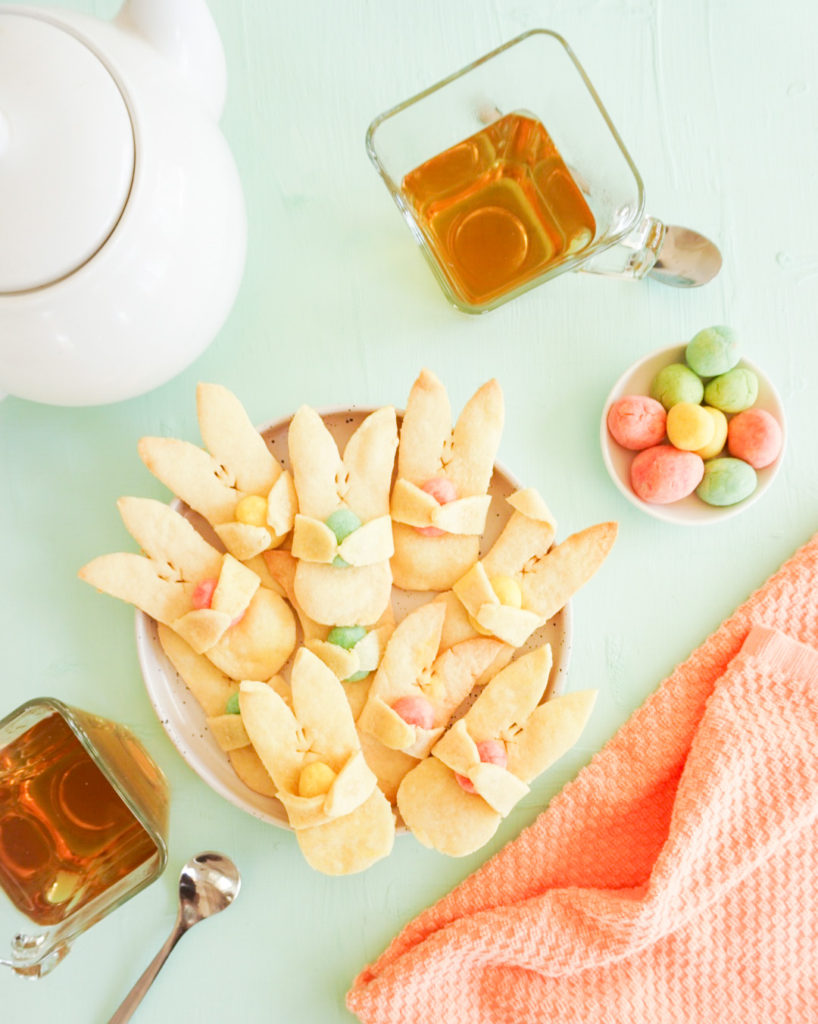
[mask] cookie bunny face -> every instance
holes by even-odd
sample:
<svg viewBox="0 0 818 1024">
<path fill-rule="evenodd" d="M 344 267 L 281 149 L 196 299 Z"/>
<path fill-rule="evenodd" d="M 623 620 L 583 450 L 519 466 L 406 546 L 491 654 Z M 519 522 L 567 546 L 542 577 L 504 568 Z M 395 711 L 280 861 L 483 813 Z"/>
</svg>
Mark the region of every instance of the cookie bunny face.
<svg viewBox="0 0 818 1024">
<path fill-rule="evenodd" d="M 80 577 L 100 590 L 133 604 L 180 635 L 196 653 L 203 654 L 230 678 L 269 678 L 284 664 L 295 646 L 295 618 L 282 597 L 261 586 L 257 575 L 229 554 L 223 554 L 208 544 L 185 518 L 163 503 L 152 499 L 124 498 L 117 504 L 126 527 L 146 554 L 121 553 L 100 556 L 79 570 Z"/>
<path fill-rule="evenodd" d="M 247 561 L 282 542 L 292 528 L 297 505 L 292 478 L 277 462 L 236 397 L 223 386 L 199 383 L 197 390 L 197 406 L 200 429 L 207 451 L 185 441 L 171 438 L 143 437 L 137 450 L 148 469 L 190 507 L 207 519 L 229 552 L 241 561 Z"/>
<path fill-rule="evenodd" d="M 392 562 L 396 585 L 408 590 L 446 590 L 476 560 L 490 500 L 487 492 L 503 425 L 503 402 L 501 389 L 495 379 L 486 383 L 468 400 L 453 428 L 448 393 L 435 375 L 424 369 L 412 387 L 401 427 L 397 474 L 391 500 L 391 513 L 394 523 L 395 553 Z"/>
<path fill-rule="evenodd" d="M 390 601 L 392 581 L 389 559 L 394 550 L 389 515 L 389 491 L 397 442 L 396 412 L 389 406 L 370 414 L 350 438 L 342 457 L 332 436 L 317 413 L 306 405 L 295 414 L 289 428 L 288 445 L 299 508 L 294 527 L 292 552 L 298 561 L 294 583 L 295 596 L 308 617 L 323 625 L 370 625 L 378 620 Z"/>
</svg>

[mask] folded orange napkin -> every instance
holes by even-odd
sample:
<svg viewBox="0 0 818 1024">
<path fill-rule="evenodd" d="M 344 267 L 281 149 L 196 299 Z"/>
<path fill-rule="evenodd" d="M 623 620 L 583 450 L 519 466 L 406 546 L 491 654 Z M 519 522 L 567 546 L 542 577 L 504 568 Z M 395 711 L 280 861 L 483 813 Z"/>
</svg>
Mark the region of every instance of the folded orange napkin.
<svg viewBox="0 0 818 1024">
<path fill-rule="evenodd" d="M 495 1024 L 642 1024 L 687 1024 L 714 1020 L 722 1024 L 804 1024 L 818 1018 L 818 542 L 817 534 L 672 674 L 528 829 L 442 900 L 417 917 L 355 981 L 346 1001 L 365 1024 Z"/>
</svg>

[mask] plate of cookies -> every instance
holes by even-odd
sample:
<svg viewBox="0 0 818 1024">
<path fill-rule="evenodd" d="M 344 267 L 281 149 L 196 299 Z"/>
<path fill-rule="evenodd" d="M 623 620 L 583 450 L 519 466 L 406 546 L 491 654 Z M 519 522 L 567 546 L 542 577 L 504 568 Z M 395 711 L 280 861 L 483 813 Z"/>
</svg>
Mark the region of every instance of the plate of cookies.
<svg viewBox="0 0 818 1024">
<path fill-rule="evenodd" d="M 540 774 L 576 742 L 593 708 L 595 692 L 566 687 L 571 640 L 570 598 L 602 565 L 616 537 L 616 523 L 597 523 L 556 542 L 557 525 L 542 496 L 495 462 L 504 418 L 502 390 L 495 379 L 480 386 L 454 420 L 445 386 L 425 369 L 411 387 L 403 412 L 391 407 L 318 411 L 304 405 L 290 417 L 256 428 L 237 397 L 219 384 L 199 384 L 196 398 L 202 445 L 175 438 L 142 437 L 138 455 L 174 495 L 169 502 L 129 496 L 117 502 L 125 527 L 142 551 L 102 554 L 79 571 L 98 590 L 135 605 L 137 650 L 148 695 L 173 744 L 195 772 L 225 800 L 275 826 L 291 829 L 308 864 L 329 876 L 361 871 L 390 853 L 396 833 L 408 833 L 447 856 L 463 856 L 482 847 Z"/>
</svg>

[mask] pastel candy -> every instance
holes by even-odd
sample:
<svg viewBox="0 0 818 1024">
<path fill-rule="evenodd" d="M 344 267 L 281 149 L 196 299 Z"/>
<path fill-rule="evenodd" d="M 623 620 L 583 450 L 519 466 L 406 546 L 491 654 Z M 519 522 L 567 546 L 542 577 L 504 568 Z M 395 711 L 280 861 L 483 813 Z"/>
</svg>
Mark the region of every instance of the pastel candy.
<svg viewBox="0 0 818 1024">
<path fill-rule="evenodd" d="M 685 358 L 688 366 L 697 374 L 703 377 L 712 377 L 725 373 L 737 365 L 739 358 L 739 348 L 735 332 L 730 327 L 714 326 L 698 332 L 691 340 L 685 349 Z"/>
<path fill-rule="evenodd" d="M 660 443 L 664 439 L 666 426 L 666 414 L 664 406 L 657 399 L 642 395 L 627 395 L 614 402 L 610 407 L 607 418 L 607 427 L 614 440 L 621 446 L 630 450 L 640 450 Z"/>
<path fill-rule="evenodd" d="M 660 370 L 651 384 L 650 391 L 650 396 L 661 403 L 667 411 L 674 405 L 682 401 L 697 404 L 702 401 L 704 386 L 699 377 L 686 365 L 679 363 L 672 363 Z"/>
<path fill-rule="evenodd" d="M 709 443 L 695 452 L 704 460 L 715 457 L 721 453 L 727 440 L 728 428 L 728 420 L 722 411 L 711 406 L 703 405 L 702 409 L 713 419 L 714 429 L 713 435 Z"/>
<path fill-rule="evenodd" d="M 716 377 L 708 383 L 704 391 L 704 399 L 707 404 L 715 407 L 726 413 L 737 413 L 749 408 L 754 404 L 758 396 L 758 380 L 756 375 L 746 367 L 737 367 Z"/>
<path fill-rule="evenodd" d="M 397 699 L 392 706 L 392 710 L 407 722 L 427 730 L 432 728 L 434 724 L 434 709 L 428 698 L 418 695 L 416 696 L 407 696 Z"/>
<path fill-rule="evenodd" d="M 716 506 L 727 506 L 735 504 L 747 498 L 755 489 L 757 482 L 756 472 L 750 464 L 740 459 L 731 457 L 724 457 L 711 460 L 705 464 L 703 477 L 696 490 L 698 497 L 708 504 Z"/>
<path fill-rule="evenodd" d="M 727 444 L 730 455 L 744 460 L 757 470 L 763 468 L 774 462 L 781 450 L 783 439 L 783 433 L 777 420 L 766 410 L 752 408 L 739 413 L 731 419 L 728 429 Z"/>
<path fill-rule="evenodd" d="M 672 406 L 667 414 L 667 434 L 671 444 L 680 449 L 694 452 L 708 444 L 712 440 L 715 428 L 715 421 L 702 405 L 685 402 L 681 402 Z"/>
<path fill-rule="evenodd" d="M 665 504 L 679 500 L 691 494 L 703 479 L 704 463 L 700 456 L 692 452 L 680 450 L 669 445 L 660 445 L 640 451 L 632 461 L 630 477 L 633 490 L 640 499 L 648 503 Z"/>
</svg>

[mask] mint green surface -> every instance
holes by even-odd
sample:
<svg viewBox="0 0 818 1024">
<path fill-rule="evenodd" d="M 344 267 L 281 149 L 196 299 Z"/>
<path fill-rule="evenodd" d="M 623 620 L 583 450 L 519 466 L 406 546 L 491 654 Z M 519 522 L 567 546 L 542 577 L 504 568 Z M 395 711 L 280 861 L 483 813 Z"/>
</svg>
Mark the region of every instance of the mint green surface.
<svg viewBox="0 0 818 1024">
<path fill-rule="evenodd" d="M 807 0 L 787 0 L 773 9 L 757 0 L 638 0 L 609 4 L 591 0 L 441 0 L 272 3 L 268 0 L 210 0 L 227 51 L 229 90 L 223 125 L 242 175 L 249 213 L 248 263 L 236 306 L 212 346 L 181 376 L 146 396 L 104 408 L 59 410 L 9 398 L 0 404 L 2 714 L 35 695 L 49 695 L 131 725 L 163 768 L 173 787 L 168 869 L 161 879 L 83 937 L 51 977 L 28 983 L 0 969 L 0 1019 L 18 1024 L 104 1024 L 164 940 L 175 918 L 177 873 L 189 855 L 212 847 L 233 856 L 244 878 L 236 905 L 183 938 L 133 1020 L 147 1024 L 351 1024 L 343 996 L 353 979 L 419 911 L 443 895 L 527 826 L 674 667 L 818 528 L 818 466 L 813 449 L 818 377 L 816 254 L 807 226 L 818 220 L 818 196 L 807 170 L 818 163 L 816 39 L 818 8 Z M 135 653 L 133 610 L 77 581 L 77 568 L 99 553 L 133 548 L 114 506 L 119 495 L 168 496 L 136 456 L 138 437 L 156 433 L 198 441 L 193 388 L 202 379 L 234 389 L 256 423 L 290 414 L 299 406 L 402 404 L 424 364 L 445 381 L 456 411 L 484 380 L 498 376 L 508 411 L 498 458 L 526 485 L 539 488 L 558 521 L 561 538 L 596 521 L 618 519 L 621 533 L 606 565 L 573 601 L 575 640 L 568 685 L 600 688 L 599 700 L 580 743 L 536 783 L 485 850 L 460 860 L 447 859 L 403 835 L 391 856 L 362 875 L 336 880 L 306 867 L 292 835 L 247 816 L 206 787 L 177 754 L 147 699 Z M 564 35 L 584 65 L 645 180 L 649 213 L 711 234 L 723 250 L 724 268 L 713 284 L 693 291 L 570 273 L 485 316 L 469 317 L 449 307 L 364 151 L 364 134 L 372 117 L 528 28 L 549 27 Z M 722 322 L 739 330 L 744 354 L 764 369 L 782 394 L 788 416 L 788 446 L 780 476 L 765 498 L 722 526 L 676 527 L 649 517 L 628 503 L 606 475 L 599 449 L 599 418 L 608 390 L 625 368 L 646 353 Z M 113 16 L 117 0 L 75 0 L 87 12 Z M 646 583 L 661 564 L 664 600 Z"/>
</svg>

